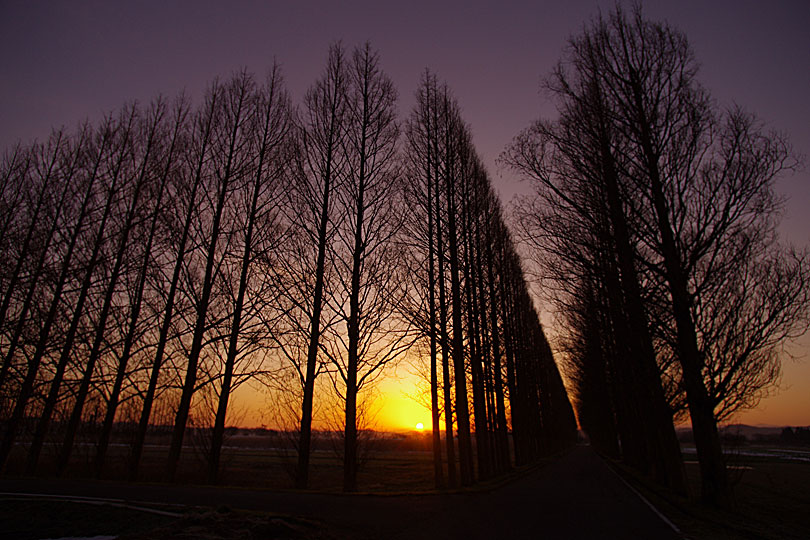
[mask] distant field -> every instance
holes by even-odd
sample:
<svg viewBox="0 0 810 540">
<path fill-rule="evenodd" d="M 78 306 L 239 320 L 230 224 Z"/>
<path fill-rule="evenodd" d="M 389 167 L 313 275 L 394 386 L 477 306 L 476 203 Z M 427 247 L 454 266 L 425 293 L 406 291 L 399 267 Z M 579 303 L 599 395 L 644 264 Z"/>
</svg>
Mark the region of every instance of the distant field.
<svg viewBox="0 0 810 540">
<path fill-rule="evenodd" d="M 362 466 L 359 477 L 359 489 L 363 491 L 386 492 L 423 491 L 433 489 L 432 457 L 429 434 L 413 432 L 409 434 L 376 433 L 366 437 L 365 449 L 361 448 Z M 292 488 L 297 456 L 287 436 L 272 432 L 239 430 L 226 439 L 221 463 L 220 484 L 231 486 L 282 489 Z M 310 470 L 310 487 L 315 490 L 341 491 L 343 478 L 340 445 L 326 434 L 316 435 Z M 196 444 L 195 437 L 190 437 L 183 453 L 177 475 L 177 482 L 193 484 L 205 483 L 207 478 L 206 452 L 203 444 Z M 168 450 L 168 437 L 152 437 L 145 447 L 138 480 L 148 482 L 163 482 Z M 107 480 L 123 480 L 127 478 L 130 446 L 120 441 L 111 445 L 103 478 Z M 66 477 L 90 477 L 95 447 L 90 443 L 77 445 L 71 465 L 65 473 Z M 25 466 L 26 444 L 18 444 L 8 461 L 7 474 L 19 474 Z M 56 445 L 44 449 L 38 473 L 46 477 L 55 471 Z"/>
<path fill-rule="evenodd" d="M 725 450 L 729 466 L 733 466 L 738 462 L 748 462 L 757 461 L 758 458 L 762 458 L 762 461 L 769 461 L 806 463 L 810 463 L 810 448 L 806 447 L 788 447 L 771 444 L 757 444 L 755 443 L 732 447 Z M 687 463 L 696 459 L 696 452 L 694 446 L 684 446 L 682 450 Z"/>
</svg>

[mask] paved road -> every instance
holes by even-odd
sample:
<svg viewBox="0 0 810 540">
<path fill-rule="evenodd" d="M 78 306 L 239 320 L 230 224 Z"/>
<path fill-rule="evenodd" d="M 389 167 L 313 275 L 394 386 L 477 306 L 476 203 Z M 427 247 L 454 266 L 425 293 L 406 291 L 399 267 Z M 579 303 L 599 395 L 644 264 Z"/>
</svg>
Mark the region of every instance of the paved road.
<svg viewBox="0 0 810 540">
<path fill-rule="evenodd" d="M 144 502 L 181 504 L 195 506 L 216 506 L 224 504 L 234 508 L 268 511 L 311 518 L 333 525 L 340 531 L 355 531 L 358 538 L 482 539 L 505 538 L 570 539 L 574 538 L 629 539 L 652 538 L 664 540 L 681 538 L 589 448 L 579 446 L 557 460 L 503 486 L 487 491 L 417 495 L 343 495 L 168 485 L 164 486 L 31 478 L 0 478 L 0 492 L 34 493 L 122 499 L 131 503 Z"/>
</svg>

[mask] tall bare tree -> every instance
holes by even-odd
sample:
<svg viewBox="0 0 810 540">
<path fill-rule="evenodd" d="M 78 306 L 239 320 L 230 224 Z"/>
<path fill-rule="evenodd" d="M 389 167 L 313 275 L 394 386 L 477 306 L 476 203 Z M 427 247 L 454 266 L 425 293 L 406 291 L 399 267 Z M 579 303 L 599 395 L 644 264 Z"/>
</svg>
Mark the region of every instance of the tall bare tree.
<svg viewBox="0 0 810 540">
<path fill-rule="evenodd" d="M 379 376 L 383 367 L 405 351 L 407 329 L 398 329 L 391 319 L 402 296 L 401 275 L 396 266 L 399 256 L 393 238 L 399 233 L 402 221 L 400 175 L 396 152 L 399 133 L 395 109 L 397 94 L 392 82 L 380 69 L 378 55 L 368 44 L 354 50 L 348 72 L 347 115 L 344 149 L 347 161 L 346 179 L 338 192 L 341 212 L 345 218 L 338 224 L 335 263 L 340 285 L 334 308 L 346 325 L 345 351 L 334 355 L 335 365 L 344 388 L 345 412 L 344 441 L 344 491 L 355 491 L 357 486 L 358 459 L 357 398 L 361 389 Z"/>
<path fill-rule="evenodd" d="M 90 167 L 89 171 L 80 170 L 77 197 L 80 193 L 78 207 L 73 209 L 72 219 L 66 220 L 62 227 L 71 231 L 67 236 L 67 245 L 61 253 L 60 269 L 51 296 L 47 312 L 39 330 L 35 348 L 28 362 L 11 418 L 10 418 L 0 451 L 0 465 L 7 456 L 15 437 L 30 397 L 41 365 L 51 346 L 51 332 L 57 321 L 64 291 L 76 262 L 74 254 L 84 229 L 85 222 L 92 212 L 97 179 L 112 136 L 111 117 L 107 117 L 97 136 L 89 125 L 82 126 L 75 150 L 80 156 L 79 168 Z M 38 430 L 30 447 L 27 472 L 32 473 L 38 457 L 44 435 L 43 430 Z M 56 395 L 53 391 L 48 396 L 42 416 L 46 423 L 50 417 L 48 409 L 54 407 Z M 53 379 L 57 380 L 61 377 L 60 368 L 64 371 L 64 365 L 59 364 Z M 7 354 L 11 355 L 14 351 L 10 348 Z"/>
<path fill-rule="evenodd" d="M 184 266 L 191 229 L 199 204 L 198 193 L 203 185 L 207 163 L 207 158 L 218 116 L 219 105 L 223 90 L 219 81 L 215 81 L 207 91 L 204 105 L 191 116 L 190 126 L 183 129 L 180 142 L 184 165 L 180 166 L 173 191 L 173 199 L 180 205 L 185 201 L 184 217 L 180 228 L 181 232 L 177 244 L 173 268 L 162 316 L 154 356 L 149 373 L 149 381 L 143 400 L 139 422 L 133 447 L 130 465 L 130 479 L 136 478 L 155 399 L 159 378 L 164 362 L 176 305 L 177 296 L 181 287 L 181 274 Z"/>
<path fill-rule="evenodd" d="M 113 258 L 113 263 L 104 295 L 103 304 L 97 320 L 92 346 L 87 359 L 82 368 L 82 377 L 67 427 L 57 464 L 58 474 L 62 473 L 68 464 L 75 438 L 81 422 L 85 403 L 89 392 L 95 368 L 102 354 L 102 347 L 105 341 L 107 327 L 118 285 L 125 263 L 129 258 L 130 238 L 135 226 L 141 204 L 141 198 L 149 181 L 155 153 L 160 137 L 159 130 L 163 113 L 161 111 L 145 119 L 137 118 L 132 128 L 127 168 L 124 174 L 129 176 L 124 179 L 123 198 L 125 202 L 123 222 L 116 238 L 117 244 Z M 141 143 L 143 144 L 143 154 L 138 156 Z M 142 131 L 144 140 L 139 140 Z"/>
<path fill-rule="evenodd" d="M 444 104 L 447 126 L 444 132 L 444 151 L 445 155 L 442 187 L 445 193 L 447 210 L 448 263 L 450 274 L 450 300 L 452 307 L 452 349 L 455 390 L 455 408 L 458 425 L 460 478 L 462 485 L 467 485 L 473 482 L 473 465 L 465 361 L 462 296 L 461 283 L 460 254 L 458 242 L 459 233 L 457 199 L 460 189 L 462 169 L 468 164 L 462 160 L 468 156 L 469 134 L 460 117 L 457 103 L 445 92 Z"/>
<path fill-rule="evenodd" d="M 437 286 L 435 216 L 434 193 L 436 189 L 435 169 L 438 157 L 434 152 L 433 141 L 436 136 L 433 115 L 433 108 L 436 103 L 436 76 L 426 71 L 416 95 L 417 103 L 406 125 L 407 148 L 406 152 L 410 167 L 409 171 L 412 179 L 409 183 L 411 191 L 410 197 L 406 195 L 406 202 L 417 206 L 417 211 L 408 213 L 412 218 L 410 234 L 415 242 L 419 243 L 418 237 L 424 235 L 420 247 L 422 252 L 427 244 L 427 256 L 420 270 L 427 273 L 425 281 L 427 288 L 427 332 L 429 340 L 432 436 L 434 463 L 434 481 L 437 488 L 444 487 L 442 455 L 439 396 L 438 341 Z M 427 216 L 426 230 L 419 232 L 424 224 L 423 216 Z"/>
<path fill-rule="evenodd" d="M 177 411 L 167 465 L 167 474 L 170 479 L 174 478 L 179 462 L 185 430 L 197 381 L 198 369 L 208 325 L 207 320 L 215 278 L 215 264 L 221 255 L 218 246 L 223 229 L 223 212 L 235 186 L 245 175 L 249 159 L 247 148 L 251 141 L 249 137 L 249 126 L 252 121 L 250 101 L 255 83 L 249 74 L 243 72 L 236 75 L 223 87 L 218 114 L 218 121 L 214 124 L 213 143 L 208 157 L 210 174 L 207 195 L 212 197 L 210 211 L 211 225 L 205 236 L 207 246 L 204 253 L 204 271 L 199 298 L 196 303 L 196 313 L 193 325 L 193 337 L 188 356 L 180 401 Z"/>
<path fill-rule="evenodd" d="M 107 226 L 115 204 L 119 197 L 120 184 L 124 182 L 125 166 L 129 154 L 134 125 L 137 115 L 137 108 L 132 105 L 123 109 L 117 122 L 108 121 L 101 127 L 101 141 L 98 158 L 95 162 L 91 174 L 92 179 L 100 172 L 107 189 L 103 191 L 103 208 L 90 244 L 90 253 L 83 270 L 84 274 L 76 301 L 71 315 L 68 329 L 57 362 L 54 376 L 50 383 L 50 387 L 43 410 L 40 417 L 28 458 L 28 470 L 33 471 L 36 467 L 40 451 L 55 407 L 58 399 L 64 375 L 71 357 L 74 353 L 74 346 L 80 326 L 85 316 L 85 304 L 90 294 L 102 249 L 106 246 L 106 240 L 109 233 Z M 113 139 L 108 154 L 106 146 L 108 139 Z"/>
<path fill-rule="evenodd" d="M 278 218 L 281 181 L 284 176 L 288 147 L 287 137 L 290 126 L 290 107 L 278 66 L 273 66 L 264 86 L 257 90 L 252 99 L 255 110 L 252 116 L 253 125 L 251 129 L 254 138 L 253 169 L 243 188 L 247 200 L 237 208 L 244 209 L 244 232 L 237 290 L 228 336 L 228 344 L 211 445 L 209 461 L 209 482 L 216 482 L 218 473 L 228 404 L 239 348 L 240 334 L 245 330 L 244 323 L 250 313 L 246 313 L 245 305 L 251 271 L 257 257 L 271 258 L 269 251 L 274 245 L 273 238 Z"/>
<path fill-rule="evenodd" d="M 302 118 L 298 119 L 294 130 L 296 146 L 292 161 L 291 181 L 286 202 L 290 231 L 280 263 L 283 267 L 279 273 L 279 288 L 284 302 L 288 307 L 284 324 L 288 330 L 275 338 L 283 354 L 291 363 L 300 383 L 302 392 L 296 480 L 296 487 L 305 488 L 309 485 L 309 467 L 312 442 L 313 403 L 317 376 L 323 371 L 324 361 L 320 359 L 323 331 L 332 324 L 333 314 L 324 312 L 329 283 L 328 268 L 329 245 L 333 242 L 335 222 L 334 211 L 336 192 L 343 180 L 345 162 L 344 149 L 347 79 L 345 53 L 341 44 L 335 44 L 330 47 L 325 73 L 306 93 Z"/>
<path fill-rule="evenodd" d="M 570 43 L 569 53 L 554 73 L 548 88 L 560 99 L 564 111 L 559 123 L 534 127 L 535 139 L 518 137 L 510 155 L 535 177 L 547 175 L 544 165 L 553 161 L 552 153 L 578 157 L 554 172 L 568 183 L 549 186 L 551 197 L 560 205 L 575 209 L 585 219 L 607 218 L 608 227 L 599 244 L 609 252 L 598 265 L 604 286 L 592 289 L 605 292 L 617 345 L 648 358 L 658 352 L 659 384 L 652 385 L 654 362 L 645 362 L 643 372 L 627 368 L 619 361 L 613 363 L 614 379 L 625 389 L 653 390 L 657 431 L 643 435 L 659 477 L 665 476 L 677 490 L 674 442 L 664 419 L 672 414 L 659 405 L 667 399 L 676 407 L 681 391 L 689 410 L 701 469 L 703 499 L 722 504 L 728 500 L 729 486 L 717 429 L 717 414 L 731 404 L 721 395 L 736 373 L 745 373 L 750 396 L 773 380 L 773 363 L 757 361 L 774 355 L 772 345 L 806 330 L 806 295 L 798 292 L 806 281 L 807 256 L 799 254 L 785 256 L 774 244 L 773 226 L 779 204 L 773 193 L 773 178 L 795 164 L 784 139 L 764 132 L 737 109 L 719 116 L 707 92 L 697 82 L 697 66 L 685 36 L 667 25 L 646 21 L 637 7 L 629 16 L 617 7 L 607 19 L 598 18 Z M 755 311 L 768 303 L 771 320 L 782 321 L 766 330 L 750 323 L 748 336 L 722 306 L 721 296 L 741 298 Z M 766 297 L 791 301 L 771 303 L 744 287 L 746 273 L 776 261 L 778 280 L 759 289 Z M 630 424 L 643 426 L 647 411 L 617 400 L 617 429 L 629 435 Z M 604 191 L 588 196 L 597 203 L 585 208 L 571 193 L 583 193 L 591 186 Z M 763 344 L 763 356 L 746 354 L 757 341 Z M 751 347 L 727 348 L 727 335 Z M 547 149 L 532 152 L 540 138 L 550 143 Z M 753 335 L 761 331 L 770 335 L 763 342 Z M 657 325 L 644 320 L 654 312 Z M 644 441 L 636 441 L 642 460 Z M 660 462 L 662 450 L 672 457 Z"/>
<path fill-rule="evenodd" d="M 159 219 L 165 210 L 163 201 L 170 180 L 177 167 L 177 155 L 188 114 L 188 105 L 185 99 L 179 99 L 172 113 L 171 122 L 166 121 L 168 105 L 164 99 L 160 98 L 153 103 L 142 128 L 144 140 L 139 141 L 144 145 L 141 174 L 146 175 L 148 170 L 155 169 L 158 176 L 152 183 L 150 191 L 154 201 L 148 220 L 149 224 L 128 317 L 123 346 L 115 371 L 115 377 L 107 402 L 107 407 L 96 451 L 95 466 L 97 475 L 101 475 L 120 399 L 121 392 L 131 358 L 137 335 L 148 273 L 152 266 L 154 255 L 153 250 L 158 232 Z"/>
</svg>

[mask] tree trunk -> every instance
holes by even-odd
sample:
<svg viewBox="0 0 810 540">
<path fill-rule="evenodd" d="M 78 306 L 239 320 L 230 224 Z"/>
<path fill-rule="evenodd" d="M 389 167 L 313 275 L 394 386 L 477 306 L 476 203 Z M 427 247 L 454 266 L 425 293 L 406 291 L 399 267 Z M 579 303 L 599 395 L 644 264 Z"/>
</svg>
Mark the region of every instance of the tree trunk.
<svg viewBox="0 0 810 540">
<path fill-rule="evenodd" d="M 198 204 L 197 195 L 202 179 L 206 153 L 210 142 L 212 126 L 220 95 L 220 91 L 216 86 L 211 89 L 208 104 L 203 123 L 198 161 L 194 170 L 194 177 L 188 199 L 182 230 L 163 316 L 147 389 L 144 399 L 131 458 L 129 476 L 131 480 L 136 480 L 157 388 L 158 380 L 164 357 L 175 306 L 175 300 L 186 253 L 186 247 L 194 214 Z M 178 108 L 177 119 L 178 125 L 185 112 Z"/>
<path fill-rule="evenodd" d="M 453 329 L 453 352 L 454 376 L 456 395 L 456 401 L 455 405 L 459 436 L 460 477 L 462 485 L 469 485 L 473 482 L 472 471 L 472 451 L 468 405 L 463 340 L 462 309 L 459 268 L 459 257 L 457 241 L 456 213 L 454 199 L 454 188 L 453 184 L 457 181 L 451 168 L 448 172 L 445 182 L 448 212 L 448 233 Z"/>
<path fill-rule="evenodd" d="M 181 109 L 177 117 L 166 161 L 166 165 L 161 176 L 154 209 L 151 216 L 148 236 L 143 255 L 143 260 L 137 280 L 129 317 L 129 323 L 125 338 L 124 347 L 117 366 L 116 375 L 109 399 L 96 451 L 95 466 L 96 477 L 100 477 L 103 470 L 106 453 L 113 427 L 124 379 L 134 343 L 140 314 L 148 270 L 150 266 L 153 244 L 157 229 L 158 221 L 162 208 L 163 195 L 167 186 L 170 171 L 174 161 L 174 154 L 178 136 L 184 117 Z M 164 104 L 162 100 L 156 103 L 156 116 L 153 120 L 144 158 L 143 169 L 141 175 L 145 174 L 147 164 L 157 129 L 162 122 L 164 111 Z"/>
<path fill-rule="evenodd" d="M 498 296 L 500 300 L 500 308 L 503 315 L 504 350 L 505 354 L 507 378 L 506 382 L 509 393 L 509 398 L 515 459 L 515 465 L 520 466 L 526 463 L 525 453 L 523 446 L 523 431 L 521 414 L 517 391 L 514 362 L 514 326 L 515 322 L 513 306 L 514 302 L 506 293 L 506 280 L 510 278 L 506 273 L 506 254 L 501 259 L 500 293 Z"/>
<path fill-rule="evenodd" d="M 73 311 L 70 326 L 67 333 L 45 403 L 42 414 L 38 423 L 28 458 L 27 468 L 30 474 L 34 473 L 52 412 L 56 405 L 64 373 L 70 358 L 78 329 L 84 309 L 84 304 L 87 298 L 98 259 L 103 244 L 107 220 L 111 213 L 113 203 L 115 199 L 117 185 L 123 164 L 136 109 L 132 108 L 125 129 L 124 140 L 119 142 L 120 150 L 114 166 L 113 178 L 111 179 L 106 202 L 93 245 L 93 251 L 87 265 L 79 296 Z M 95 169 L 93 174 L 95 178 Z"/>
<path fill-rule="evenodd" d="M 61 475 L 67 467 L 72 451 L 74 440 L 81 422 L 84 404 L 90 389 L 90 385 L 95 366 L 101 354 L 101 350 L 107 323 L 118 280 L 124 261 L 127 257 L 126 253 L 137 210 L 141 192 L 146 181 L 146 165 L 147 157 L 136 183 L 119 242 L 114 264 L 106 292 L 102 309 L 96 327 L 96 332 L 94 340 L 67 427 L 66 433 L 57 463 L 57 475 Z M 147 154 L 152 150 L 150 145 Z"/>
<path fill-rule="evenodd" d="M 478 315 L 477 275 L 475 273 L 472 240 L 472 210 L 469 199 L 469 193 L 473 179 L 471 174 L 465 174 L 462 201 L 464 257 L 463 261 L 465 285 L 467 299 L 468 341 L 469 345 L 473 395 L 473 407 L 475 422 L 475 437 L 478 466 L 478 475 L 480 479 L 487 479 L 491 474 L 491 467 L 489 449 L 489 441 L 486 400 L 482 365 L 481 330 L 479 326 Z"/>
<path fill-rule="evenodd" d="M 238 339 L 241 328 L 243 308 L 248 282 L 248 272 L 252 257 L 255 228 L 259 210 L 259 200 L 262 188 L 266 182 L 275 182 L 275 178 L 264 179 L 266 162 L 270 158 L 269 154 L 272 143 L 273 115 L 276 111 L 275 106 L 279 99 L 277 86 L 279 82 L 277 71 L 274 71 L 264 106 L 260 111 L 262 116 L 260 147 L 257 152 L 258 159 L 250 205 L 247 215 L 247 230 L 245 234 L 238 290 L 229 337 L 229 342 L 218 406 L 212 437 L 209 465 L 209 483 L 217 483 L 221 452 L 225 428 L 225 423 L 228 403 L 231 391 L 233 374 L 238 350 Z"/>
<path fill-rule="evenodd" d="M 679 445 L 672 421 L 672 415 L 665 398 L 657 365 L 655 361 L 655 353 L 644 310 L 637 276 L 633 262 L 633 255 L 626 221 L 621 204 L 617 175 L 604 128 L 601 134 L 601 157 L 609 210 L 616 246 L 622 288 L 626 301 L 628 319 L 632 327 L 631 341 L 635 346 L 636 356 L 640 369 L 632 369 L 641 378 L 642 388 L 646 392 L 645 401 L 650 408 L 641 404 L 642 421 L 650 433 L 651 441 L 656 449 L 651 455 L 659 481 L 680 493 L 687 493 L 686 481 Z"/>
<path fill-rule="evenodd" d="M 450 359 L 447 322 L 448 314 L 448 307 L 446 298 L 444 240 L 442 224 L 439 165 L 438 138 L 438 128 L 433 138 L 433 145 L 435 158 L 434 163 L 436 226 L 437 258 L 437 276 L 439 296 L 439 338 L 442 356 L 443 397 L 445 414 L 445 427 L 446 435 L 445 439 L 448 467 L 448 483 L 451 488 L 457 485 L 455 448 L 453 424 L 453 404 L 451 392 Z M 433 110 L 434 116 L 434 126 L 438 126 L 438 100 L 434 94 Z"/>
<path fill-rule="evenodd" d="M 494 272 L 494 256 L 492 251 L 494 239 L 487 235 L 487 277 L 490 302 L 490 317 L 492 328 L 492 344 L 493 360 L 494 382 L 496 398 L 496 438 L 502 470 L 507 472 L 511 467 L 511 461 L 508 436 L 508 430 L 505 411 L 504 384 L 502 375 L 501 358 L 500 333 L 498 327 L 498 301 L 499 296 L 496 287 Z M 503 318 L 503 309 L 501 313 Z"/>
<path fill-rule="evenodd" d="M 697 453 L 701 471 L 701 492 L 703 499 L 710 503 L 722 505 L 728 504 L 730 487 L 712 403 L 706 389 L 702 374 L 703 361 L 698 347 L 697 336 L 691 313 L 691 304 L 688 288 L 669 219 L 669 215 L 657 161 L 647 129 L 648 123 L 641 117 L 642 135 L 642 144 L 650 181 L 650 190 L 660 235 L 667 280 L 672 298 L 673 313 L 676 325 L 678 357 L 681 364 Z"/>
<path fill-rule="evenodd" d="M 354 227 L 354 243 L 352 251 L 352 266 L 349 305 L 349 318 L 347 322 L 348 344 L 348 362 L 346 372 L 346 394 L 344 440 L 344 491 L 351 492 L 356 491 L 358 466 L 357 445 L 357 380 L 360 333 L 360 319 L 361 265 L 364 252 L 364 241 L 363 232 L 365 207 L 364 200 L 366 186 L 367 146 L 367 132 L 369 117 L 368 72 L 364 71 L 362 94 L 363 101 L 360 139 L 358 183 L 356 197 L 356 211 Z"/>
<path fill-rule="evenodd" d="M 312 309 L 309 324 L 309 338 L 303 388 L 302 407 L 298 445 L 298 458 L 295 483 L 297 488 L 304 489 L 308 487 L 311 448 L 314 387 L 318 363 L 318 352 L 321 335 L 321 321 L 324 299 L 325 274 L 330 212 L 332 202 L 330 200 L 335 182 L 335 160 L 339 151 L 343 128 L 341 114 L 345 89 L 345 79 L 342 48 L 334 45 L 330 50 L 328 65 L 323 85 L 314 94 L 328 102 L 328 127 L 325 134 L 325 141 L 323 171 L 321 178 L 323 185 L 323 193 L 317 218 L 318 241 Z M 319 114 L 314 110 L 318 103 L 307 104 L 314 114 Z M 325 97 L 319 94 L 327 93 Z"/>
<path fill-rule="evenodd" d="M 253 231 L 256 219 L 256 212 L 261 183 L 260 178 L 256 177 L 251 202 L 251 207 L 248 213 L 248 220 L 241 266 L 239 285 L 229 337 L 229 343 L 213 432 L 212 437 L 209 460 L 209 474 L 208 481 L 213 484 L 217 482 L 218 476 L 222 444 L 224 435 L 228 401 L 230 396 L 233 374 L 236 360 L 238 340 L 241 323 L 244 300 L 247 284 L 248 270 L 251 257 Z M 264 155 L 260 159 L 259 170 L 261 171 Z"/>
<path fill-rule="evenodd" d="M 428 109 L 424 121 L 427 134 L 426 139 L 426 148 L 427 156 L 425 169 L 426 187 L 426 205 L 428 224 L 428 233 L 427 237 L 428 249 L 428 301 L 430 352 L 430 382 L 432 435 L 434 470 L 434 485 L 438 490 L 444 487 L 438 395 L 437 336 L 436 326 L 437 322 L 435 290 L 436 284 L 434 243 L 433 194 L 433 159 L 431 139 L 430 108 L 431 101 L 430 92 L 431 88 L 430 80 L 426 78 L 425 91 L 425 105 Z"/>
<path fill-rule="evenodd" d="M 176 416 L 167 464 L 167 476 L 170 481 L 174 480 L 179 463 L 183 442 L 184 434 L 190 411 L 192 398 L 196 384 L 198 364 L 203 345 L 203 339 L 206 329 L 206 320 L 214 279 L 214 266 L 216 255 L 216 249 L 221 229 L 221 220 L 234 172 L 232 168 L 235 157 L 240 124 L 244 121 L 243 109 L 248 98 L 247 85 L 244 74 L 241 79 L 235 79 L 236 86 L 225 89 L 226 94 L 230 92 L 235 93 L 236 109 L 233 114 L 231 130 L 228 136 L 228 148 L 225 164 L 219 182 L 219 189 L 213 219 L 211 234 L 207 251 L 205 272 L 203 280 L 201 297 L 197 309 L 193 337 L 181 397 Z"/>
</svg>

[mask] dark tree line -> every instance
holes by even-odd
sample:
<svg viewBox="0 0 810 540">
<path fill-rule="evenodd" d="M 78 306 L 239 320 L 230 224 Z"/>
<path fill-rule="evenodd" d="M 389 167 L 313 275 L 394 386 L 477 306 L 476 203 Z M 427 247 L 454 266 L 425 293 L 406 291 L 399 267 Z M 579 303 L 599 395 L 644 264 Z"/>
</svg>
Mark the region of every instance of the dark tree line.
<svg viewBox="0 0 810 540">
<path fill-rule="evenodd" d="M 408 312 L 428 345 L 435 477 L 436 485 L 470 484 L 476 478 L 486 478 L 560 448 L 575 438 L 575 424 L 572 410 L 526 284 L 519 258 L 515 251 L 496 194 L 473 145 L 470 130 L 461 117 L 460 108 L 446 85 L 439 84 L 435 76 L 427 71 L 418 90 L 417 102 L 406 125 L 409 222 L 407 226 L 413 260 L 412 285 Z M 442 450 L 439 417 L 443 409 L 446 433 Z M 452 425 L 457 425 L 457 448 Z"/>
<path fill-rule="evenodd" d="M 198 106 L 181 97 L 172 102 L 159 97 L 147 106 L 132 104 L 74 132 L 56 131 L 46 142 L 8 149 L 0 164 L 0 243 L 4 260 L 0 274 L 0 419 L 0 468 L 17 444 L 26 447 L 26 473 L 64 473 L 79 441 L 92 443 L 94 474 L 102 476 L 115 430 L 126 430 L 130 451 L 129 475 L 137 478 L 150 428 L 161 424 L 170 435 L 165 478 L 176 478 L 190 427 L 205 428 L 209 482 L 218 482 L 233 392 L 242 384 L 259 381 L 282 391 L 294 411 L 297 454 L 296 486 L 308 487 L 314 417 L 324 384 L 340 405 L 345 490 L 357 489 L 366 390 L 408 351 L 430 342 L 437 485 L 444 485 L 445 462 L 449 484 L 466 484 L 508 470 L 572 441 L 575 431 L 573 413 L 534 307 L 498 201 L 450 91 L 427 74 L 419 90 L 417 106 L 403 127 L 396 112 L 397 92 L 369 44 L 348 52 L 339 43 L 330 48 L 326 68 L 297 109 L 291 105 L 278 68 L 273 67 L 263 81 L 244 71 L 210 85 Z M 40 457 L 50 444 L 57 449 L 56 471 L 43 471 Z M 446 420 L 445 461 L 439 431 L 441 412 Z"/>
<path fill-rule="evenodd" d="M 558 120 L 540 121 L 519 135 L 501 159 L 534 181 L 538 197 L 523 201 L 516 220 L 531 245 L 568 328 L 566 343 L 569 372 L 580 423 L 595 445 L 679 492 L 686 491 L 684 470 L 672 418 L 690 418 L 700 465 L 703 499 L 722 504 L 728 500 L 729 486 L 717 425 L 736 411 L 753 406 L 779 375 L 779 354 L 784 341 L 806 332 L 810 314 L 810 261 L 807 254 L 780 245 L 775 231 L 782 202 L 774 193 L 774 179 L 797 166 L 789 145 L 781 135 L 767 132 L 754 116 L 736 107 L 720 111 L 697 80 L 697 63 L 684 35 L 669 26 L 644 20 L 638 7 L 628 14 L 617 8 L 607 18 L 594 19 L 580 35 L 571 39 L 567 52 L 545 85 L 558 104 Z"/>
<path fill-rule="evenodd" d="M 88 423 L 98 424 L 95 466 L 100 475 L 120 405 L 140 402 L 140 422 L 133 441 L 132 476 L 136 474 L 154 402 L 160 395 L 173 400 L 179 390 L 175 428 L 168 466 L 169 477 L 174 475 L 194 392 L 204 384 L 216 389 L 218 405 L 211 446 L 211 476 L 215 479 L 230 390 L 251 376 L 272 326 L 273 283 L 268 280 L 270 257 L 282 238 L 279 228 L 280 188 L 285 169 L 291 109 L 276 68 L 261 85 L 245 72 L 209 88 L 202 106 L 194 111 L 183 97 L 172 104 L 160 98 L 145 108 L 130 104 L 95 126 L 83 125 L 74 136 L 56 132 L 46 144 L 12 150 L 4 164 L 3 205 L 14 219 L 4 224 L 3 253 L 14 261 L 14 271 L 2 277 L 4 295 L 2 397 L 4 428 L 0 457 L 4 462 L 22 431 L 32 436 L 25 470 L 35 473 L 45 441 L 62 434 L 56 473 L 67 467 L 77 437 Z"/>
</svg>

